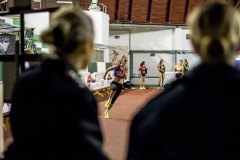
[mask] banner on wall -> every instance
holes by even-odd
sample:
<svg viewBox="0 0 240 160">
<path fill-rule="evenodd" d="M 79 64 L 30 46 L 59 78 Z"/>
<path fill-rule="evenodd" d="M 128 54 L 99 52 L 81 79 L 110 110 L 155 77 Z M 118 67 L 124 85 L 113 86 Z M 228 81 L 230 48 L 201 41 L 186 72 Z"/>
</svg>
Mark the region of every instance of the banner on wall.
<svg viewBox="0 0 240 160">
<path fill-rule="evenodd" d="M 114 65 L 118 65 L 119 63 L 119 62 L 123 56 L 124 56 L 128 57 L 128 53 L 129 51 L 128 46 L 114 46 L 114 48 L 111 48 L 109 51 L 109 58 L 110 62 Z M 127 64 L 127 68 L 129 68 L 128 66 Z M 127 81 L 130 79 L 125 80 Z"/>
<path fill-rule="evenodd" d="M 110 49 L 109 52 L 109 57 L 110 63 L 111 61 L 113 65 L 117 65 L 122 56 L 128 56 L 128 46 L 114 46 L 114 48 Z"/>
<path fill-rule="evenodd" d="M 0 54 L 2 55 L 13 54 L 15 53 L 15 49 L 16 35 L 8 34 L 1 34 L 0 37 Z"/>
<path fill-rule="evenodd" d="M 108 77 L 105 81 L 103 78 L 104 74 L 103 72 L 95 72 L 93 73 L 87 72 L 85 73 L 81 73 L 82 77 L 82 80 L 87 87 L 91 90 L 96 90 L 104 88 L 109 87 L 111 82 L 111 78 L 109 81 Z"/>
<path fill-rule="evenodd" d="M 104 78 L 105 71 L 103 72 L 97 72 L 89 73 L 91 72 L 81 73 L 83 82 L 87 85 L 90 90 L 96 90 L 104 88 L 109 87 L 111 82 L 113 78 L 113 71 L 111 71 L 106 75 L 106 79 L 102 79 Z M 115 46 L 114 49 L 110 49 L 109 57 L 110 59 L 110 64 L 111 62 L 114 66 L 115 65 L 119 64 L 120 59 L 121 61 L 122 56 L 128 56 L 128 47 L 126 46 Z M 105 64 L 105 68 L 111 67 L 109 65 L 108 67 L 106 62 Z M 99 63 L 101 63 L 100 61 Z"/>
</svg>

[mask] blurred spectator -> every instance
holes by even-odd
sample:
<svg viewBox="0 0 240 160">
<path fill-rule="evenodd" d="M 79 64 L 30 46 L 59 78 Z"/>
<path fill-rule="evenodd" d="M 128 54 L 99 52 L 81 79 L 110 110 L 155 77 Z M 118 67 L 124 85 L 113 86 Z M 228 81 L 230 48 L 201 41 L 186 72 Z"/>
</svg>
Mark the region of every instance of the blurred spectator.
<svg viewBox="0 0 240 160">
<path fill-rule="evenodd" d="M 54 13 L 52 19 L 50 28 L 43 33 L 42 38 L 44 42 L 52 46 L 56 55 L 56 59 L 48 59 L 43 62 L 41 66 L 26 72 L 17 80 L 12 99 L 12 107 L 10 115 L 10 119 L 14 141 L 10 146 L 5 154 L 5 160 L 77 160 L 81 159 L 88 160 L 94 160 L 92 159 L 102 160 L 107 158 L 102 151 L 102 145 L 103 141 L 98 119 L 97 103 L 94 97 L 81 80 L 81 76 L 78 74 L 78 70 L 86 68 L 93 56 L 93 37 L 94 37 L 92 20 L 87 15 L 78 9 L 74 8 L 63 8 Z"/>
<path fill-rule="evenodd" d="M 240 97 L 240 72 L 234 66 L 235 57 L 238 49 L 240 48 L 240 18 L 239 11 L 227 4 L 216 2 L 209 2 L 195 9 L 188 19 L 192 32 L 191 40 L 195 49 L 202 59 L 202 63 L 194 70 L 189 72 L 189 74 L 176 81 L 167 91 L 151 100 L 133 120 L 131 128 L 128 159 L 133 160 L 193 160 L 235 160 L 240 159 L 239 149 L 240 151 L 240 129 L 239 125 L 240 117 L 240 108 L 238 105 Z"/>
</svg>

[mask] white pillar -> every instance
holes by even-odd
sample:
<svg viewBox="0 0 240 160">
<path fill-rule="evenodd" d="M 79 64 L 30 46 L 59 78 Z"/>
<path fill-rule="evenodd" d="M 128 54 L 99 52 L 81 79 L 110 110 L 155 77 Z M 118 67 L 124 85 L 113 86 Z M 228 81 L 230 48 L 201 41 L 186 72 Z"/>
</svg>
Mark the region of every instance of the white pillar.
<svg viewBox="0 0 240 160">
<path fill-rule="evenodd" d="M 173 38 L 173 50 L 182 50 L 183 49 L 182 42 L 182 29 L 180 28 L 176 28 L 174 29 Z"/>
<path fill-rule="evenodd" d="M 109 62 L 109 49 L 104 49 L 104 62 Z"/>
</svg>

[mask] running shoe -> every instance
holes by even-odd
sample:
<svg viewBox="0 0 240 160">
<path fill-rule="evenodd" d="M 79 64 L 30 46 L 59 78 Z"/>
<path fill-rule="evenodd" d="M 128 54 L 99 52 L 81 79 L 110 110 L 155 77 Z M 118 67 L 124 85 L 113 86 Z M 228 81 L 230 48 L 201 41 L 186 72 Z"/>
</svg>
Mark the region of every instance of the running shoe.
<svg viewBox="0 0 240 160">
<path fill-rule="evenodd" d="M 105 119 L 109 119 L 109 114 L 106 110 L 104 113 L 104 117 Z"/>
<path fill-rule="evenodd" d="M 105 108 L 108 109 L 110 104 L 109 99 L 105 104 Z"/>
</svg>

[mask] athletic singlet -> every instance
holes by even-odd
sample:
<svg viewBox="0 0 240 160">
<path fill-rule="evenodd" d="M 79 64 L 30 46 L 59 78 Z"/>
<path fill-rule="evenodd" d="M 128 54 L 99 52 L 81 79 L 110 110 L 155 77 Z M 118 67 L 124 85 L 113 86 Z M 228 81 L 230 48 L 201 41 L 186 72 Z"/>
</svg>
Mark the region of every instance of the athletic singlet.
<svg viewBox="0 0 240 160">
<path fill-rule="evenodd" d="M 114 71 L 114 75 L 115 77 L 124 78 L 125 76 L 125 72 L 126 72 L 124 67 L 118 66 Z"/>
<path fill-rule="evenodd" d="M 160 65 L 159 72 L 164 73 L 165 71 L 165 65 L 163 64 L 158 64 Z"/>
<path fill-rule="evenodd" d="M 183 68 L 184 70 L 183 66 L 177 65 L 175 69 L 175 72 L 183 72 Z"/>
<path fill-rule="evenodd" d="M 147 74 L 147 68 L 144 66 L 145 67 L 141 66 L 140 65 L 139 71 L 143 74 Z"/>
</svg>

